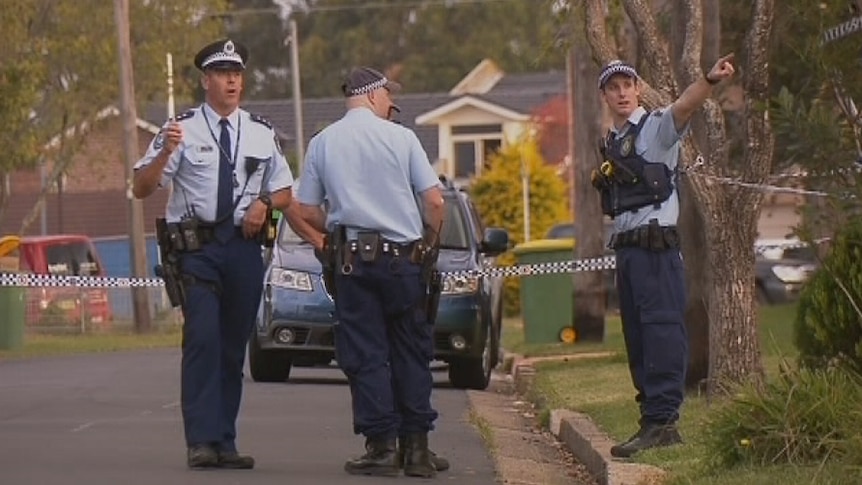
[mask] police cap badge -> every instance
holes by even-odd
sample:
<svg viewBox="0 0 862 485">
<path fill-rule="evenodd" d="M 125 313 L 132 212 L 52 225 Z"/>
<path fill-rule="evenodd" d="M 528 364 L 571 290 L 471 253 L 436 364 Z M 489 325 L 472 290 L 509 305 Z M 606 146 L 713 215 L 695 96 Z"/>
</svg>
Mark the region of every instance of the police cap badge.
<svg viewBox="0 0 862 485">
<path fill-rule="evenodd" d="M 197 54 L 194 59 L 195 66 L 202 71 L 208 69 L 235 70 L 244 70 L 249 55 L 248 50 L 244 45 L 229 39 L 221 39 L 202 48 Z"/>
</svg>

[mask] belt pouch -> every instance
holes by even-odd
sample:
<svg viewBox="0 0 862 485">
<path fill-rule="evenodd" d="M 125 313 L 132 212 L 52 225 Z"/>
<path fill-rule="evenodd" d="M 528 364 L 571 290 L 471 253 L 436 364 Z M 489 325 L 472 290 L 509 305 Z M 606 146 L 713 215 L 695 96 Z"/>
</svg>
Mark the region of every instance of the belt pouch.
<svg viewBox="0 0 862 485">
<path fill-rule="evenodd" d="M 186 251 L 198 251 L 201 247 L 201 243 L 198 231 L 199 227 L 197 218 L 189 218 L 183 220 L 179 223 L 183 241 L 184 242 Z"/>
<path fill-rule="evenodd" d="M 360 231 L 357 235 L 357 241 L 359 245 L 358 251 L 360 258 L 363 262 L 371 262 L 375 261 L 379 253 L 380 237 L 379 233 L 368 231 Z"/>
<path fill-rule="evenodd" d="M 178 224 L 167 224 L 167 228 L 171 249 L 180 252 L 185 251 L 185 245 L 182 233 Z"/>
</svg>

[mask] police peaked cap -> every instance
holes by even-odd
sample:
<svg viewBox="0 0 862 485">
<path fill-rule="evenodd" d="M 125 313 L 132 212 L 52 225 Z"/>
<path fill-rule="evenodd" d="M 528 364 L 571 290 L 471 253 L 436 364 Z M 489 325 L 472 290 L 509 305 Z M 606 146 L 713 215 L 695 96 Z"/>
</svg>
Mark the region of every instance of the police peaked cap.
<svg viewBox="0 0 862 485">
<path fill-rule="evenodd" d="M 194 58 L 194 63 L 197 68 L 201 70 L 212 69 L 237 70 L 244 70 L 248 57 L 248 50 L 243 44 L 227 39 L 223 39 L 207 45 L 200 50 Z"/>
<path fill-rule="evenodd" d="M 598 85 L 599 89 L 603 89 L 605 85 L 611 77 L 617 74 L 622 74 L 631 78 L 638 79 L 639 77 L 635 68 L 631 65 L 620 60 L 613 60 L 603 67 L 598 78 Z"/>
<path fill-rule="evenodd" d="M 385 88 L 391 91 L 397 91 L 401 89 L 401 85 L 399 83 L 389 80 L 385 75 L 378 71 L 369 67 L 360 67 L 352 69 L 342 85 L 342 91 L 346 97 L 356 96 L 366 94 L 381 88 Z"/>
</svg>

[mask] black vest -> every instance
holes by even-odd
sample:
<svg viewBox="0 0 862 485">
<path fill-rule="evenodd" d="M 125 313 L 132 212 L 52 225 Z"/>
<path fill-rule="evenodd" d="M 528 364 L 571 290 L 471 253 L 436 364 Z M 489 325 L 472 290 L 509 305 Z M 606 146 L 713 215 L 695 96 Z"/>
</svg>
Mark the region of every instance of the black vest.
<svg viewBox="0 0 862 485">
<path fill-rule="evenodd" d="M 600 172 L 605 181 L 600 189 L 602 212 L 612 218 L 628 211 L 634 212 L 643 207 L 651 205 L 657 208 L 670 197 L 674 189 L 674 173 L 664 163 L 650 163 L 636 152 L 635 142 L 645 122 L 653 114 L 647 113 L 622 136 L 616 136 L 612 133 L 609 134 L 603 150 L 604 160 Z"/>
</svg>

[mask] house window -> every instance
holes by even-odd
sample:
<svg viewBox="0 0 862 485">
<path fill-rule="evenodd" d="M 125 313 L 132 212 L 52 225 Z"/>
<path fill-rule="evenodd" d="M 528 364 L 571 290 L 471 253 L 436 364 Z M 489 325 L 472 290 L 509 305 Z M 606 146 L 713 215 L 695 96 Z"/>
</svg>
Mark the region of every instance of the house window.
<svg viewBox="0 0 862 485">
<path fill-rule="evenodd" d="M 502 147 L 502 124 L 488 124 L 486 125 L 468 125 L 452 126 L 452 131 L 454 162 L 454 178 L 469 178 L 480 175 L 488 159 Z"/>
</svg>

